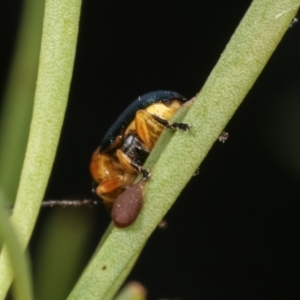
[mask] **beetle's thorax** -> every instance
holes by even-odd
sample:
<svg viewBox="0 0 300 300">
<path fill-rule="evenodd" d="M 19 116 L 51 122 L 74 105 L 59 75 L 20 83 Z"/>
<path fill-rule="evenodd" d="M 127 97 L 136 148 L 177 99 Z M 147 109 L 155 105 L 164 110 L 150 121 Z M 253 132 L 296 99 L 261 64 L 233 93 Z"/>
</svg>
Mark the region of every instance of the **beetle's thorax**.
<svg viewBox="0 0 300 300">
<path fill-rule="evenodd" d="M 139 165 L 143 165 L 150 152 L 143 144 L 139 138 L 134 132 L 130 133 L 125 136 L 121 146 L 120 149 L 122 151 L 133 161 Z"/>
</svg>

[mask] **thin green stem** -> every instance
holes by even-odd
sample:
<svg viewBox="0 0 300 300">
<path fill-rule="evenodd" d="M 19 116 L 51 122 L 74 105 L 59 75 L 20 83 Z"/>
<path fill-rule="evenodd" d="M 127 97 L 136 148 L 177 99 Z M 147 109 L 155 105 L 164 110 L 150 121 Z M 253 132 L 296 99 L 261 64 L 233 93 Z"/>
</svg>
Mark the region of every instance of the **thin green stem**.
<svg viewBox="0 0 300 300">
<path fill-rule="evenodd" d="M 187 113 L 183 121 L 191 125 L 192 129 L 189 133 L 177 131 L 166 146 L 151 170 L 153 176 L 145 188 L 144 206 L 135 224 L 123 229 L 114 228 L 99 251 L 89 265 L 68 299 L 105 299 L 122 272 L 138 254 L 153 231 L 174 202 L 212 146 L 253 85 L 282 38 L 298 9 L 300 4 L 299 0 L 257 0 L 252 2 L 251 6 L 222 54 L 220 59 L 198 96 L 194 104 Z M 159 152 L 153 151 L 154 156 Z"/>
<path fill-rule="evenodd" d="M 37 75 L 38 59 L 40 49 L 42 29 L 42 24 L 44 8 L 44 1 L 36 0 L 26 0 L 24 4 L 16 46 L 6 91 L 4 97 L 3 107 L 1 107 L 0 126 L 0 186 L 11 204 L 15 199 L 26 148 L 28 138 L 30 122 L 32 114 L 33 102 Z"/>
<path fill-rule="evenodd" d="M 33 115 L 30 130 L 30 134 L 18 191 L 17 198 L 12 217 L 12 222 L 19 237 L 22 249 L 26 247 L 30 238 L 40 207 L 53 163 L 59 138 L 66 107 L 71 79 L 76 47 L 81 1 L 79 0 L 47 0 L 46 2 L 38 76 L 36 93 L 35 94 Z M 1 253 L 0 262 L 0 299 L 4 298 L 13 278 L 13 272 L 9 263 L 7 250 L 5 247 Z"/>
<path fill-rule="evenodd" d="M 15 275 L 15 282 L 13 290 L 14 299 L 19 300 L 29 300 L 33 299 L 33 293 L 32 288 L 31 275 L 29 269 L 29 261 L 27 255 L 22 252 L 20 244 L 14 231 L 12 226 L 9 221 L 9 215 L 7 209 L 4 204 L 5 203 L 3 194 L 0 189 L 0 233 L 1 241 L 7 245 L 7 249 L 10 260 L 10 263 Z"/>
</svg>

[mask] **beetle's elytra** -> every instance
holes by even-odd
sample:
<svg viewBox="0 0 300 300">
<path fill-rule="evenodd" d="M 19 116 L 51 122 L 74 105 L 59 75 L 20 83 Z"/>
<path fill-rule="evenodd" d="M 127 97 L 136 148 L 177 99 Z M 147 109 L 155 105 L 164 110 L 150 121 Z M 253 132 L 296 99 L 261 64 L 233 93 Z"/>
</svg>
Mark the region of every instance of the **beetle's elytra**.
<svg viewBox="0 0 300 300">
<path fill-rule="evenodd" d="M 187 99 L 176 92 L 170 91 L 155 91 L 139 97 L 130 105 L 126 109 L 107 132 L 102 141 L 99 148 L 93 154 L 90 166 L 91 173 L 96 185 L 95 192 L 103 201 L 109 210 L 120 194 L 127 188 L 132 185 L 139 173 L 146 179 L 150 176 L 149 170 L 144 170 L 142 166 L 151 151 L 164 128 L 174 129 L 189 130 L 189 125 L 181 123 L 175 123 L 171 124 L 168 122 L 173 115 Z"/>
</svg>

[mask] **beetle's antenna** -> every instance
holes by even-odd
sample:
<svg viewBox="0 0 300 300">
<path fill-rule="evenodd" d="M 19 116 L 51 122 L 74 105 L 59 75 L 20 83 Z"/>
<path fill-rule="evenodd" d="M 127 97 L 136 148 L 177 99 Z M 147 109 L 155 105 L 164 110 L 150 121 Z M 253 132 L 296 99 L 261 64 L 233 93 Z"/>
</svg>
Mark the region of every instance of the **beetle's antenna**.
<svg viewBox="0 0 300 300">
<path fill-rule="evenodd" d="M 69 206 L 78 207 L 83 206 L 94 205 L 98 205 L 99 203 L 99 201 L 92 199 L 85 199 L 81 200 L 46 200 L 42 202 L 41 206 L 44 207 L 64 206 L 63 207 Z"/>
</svg>

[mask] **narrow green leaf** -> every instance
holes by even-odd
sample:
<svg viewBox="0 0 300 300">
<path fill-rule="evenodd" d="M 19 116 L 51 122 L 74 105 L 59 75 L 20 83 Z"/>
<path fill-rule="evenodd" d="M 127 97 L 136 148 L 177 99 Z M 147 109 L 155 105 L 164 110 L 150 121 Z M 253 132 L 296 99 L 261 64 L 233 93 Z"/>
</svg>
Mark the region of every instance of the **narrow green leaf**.
<svg viewBox="0 0 300 300">
<path fill-rule="evenodd" d="M 79 0 L 46 0 L 41 49 L 39 65 L 37 85 L 34 102 L 34 107 L 28 144 L 15 206 L 12 217 L 12 222 L 17 232 L 23 250 L 26 247 L 30 238 L 40 207 L 53 163 L 60 134 L 66 107 L 73 68 L 76 47 L 81 1 Z M 6 248 L 3 248 L 0 258 L 0 282 L 1 290 L 0 299 L 4 298 L 13 278 L 13 273 L 9 263 L 8 256 Z"/>
<path fill-rule="evenodd" d="M 6 202 L 4 199 L 3 193 L 0 189 L 0 234 L 1 242 L 5 242 L 7 246 L 8 256 L 9 254 L 10 263 L 15 275 L 15 282 L 13 290 L 14 295 L 16 300 L 29 300 L 33 299 L 32 282 L 32 277 L 29 270 L 29 264 L 28 255 L 24 254 L 22 250 L 19 242 L 11 224 L 10 225 L 8 211 L 4 204 Z"/>
<path fill-rule="evenodd" d="M 218 63 L 212 72 L 193 105 L 186 115 L 183 121 L 191 125 L 192 129 L 189 133 L 177 131 L 167 145 L 152 169 L 152 176 L 145 188 L 145 203 L 140 215 L 134 224 L 124 229 L 114 228 L 88 266 L 84 274 L 70 295 L 68 299 L 106 299 L 112 288 L 116 288 L 114 284 L 119 277 L 140 251 L 155 228 L 174 202 L 212 146 L 256 80 L 285 33 L 300 4 L 298 0 L 258 0 L 252 2 L 251 6 L 223 52 Z"/>
<path fill-rule="evenodd" d="M 34 94 L 37 76 L 38 63 L 41 41 L 43 15 L 44 11 L 44 1 L 38 0 L 25 0 L 17 40 L 7 86 L 3 101 L 3 106 L 1 107 L 0 126 L 0 185 L 8 200 L 12 204 L 15 199 L 26 148 L 28 138 L 30 122 L 32 114 Z"/>
</svg>

